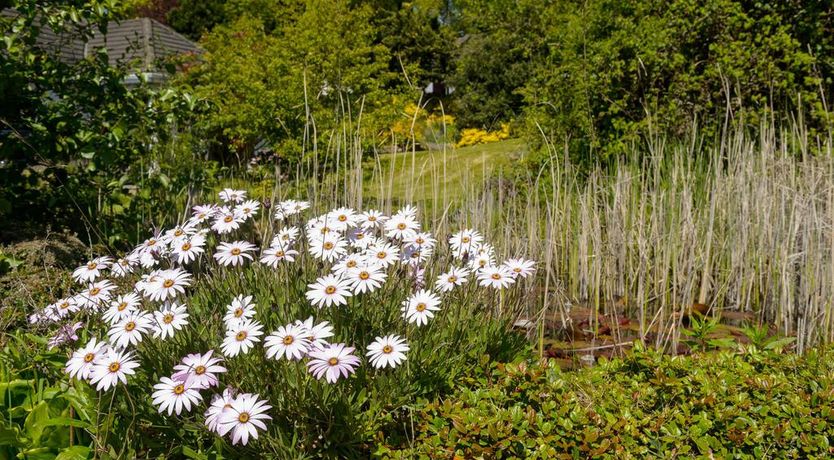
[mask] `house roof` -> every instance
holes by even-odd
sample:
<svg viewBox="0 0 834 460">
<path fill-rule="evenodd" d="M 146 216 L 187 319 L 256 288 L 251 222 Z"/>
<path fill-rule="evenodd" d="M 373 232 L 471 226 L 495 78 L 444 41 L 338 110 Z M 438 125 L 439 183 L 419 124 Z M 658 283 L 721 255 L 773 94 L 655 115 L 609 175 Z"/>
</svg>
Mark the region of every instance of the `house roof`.
<svg viewBox="0 0 834 460">
<path fill-rule="evenodd" d="M 102 47 L 106 48 L 110 65 L 125 64 L 136 70 L 149 71 L 158 69 L 161 61 L 176 55 L 190 53 L 200 53 L 201 49 L 196 44 L 170 28 L 151 18 L 139 18 L 126 20 L 108 22 L 106 35 L 97 30 L 88 41 L 79 32 L 70 30 L 57 33 L 48 27 L 43 27 L 37 37 L 36 45 L 68 64 L 73 64 L 91 55 Z M 17 16 L 17 11 L 7 8 L 2 11 L 2 16 Z"/>
</svg>

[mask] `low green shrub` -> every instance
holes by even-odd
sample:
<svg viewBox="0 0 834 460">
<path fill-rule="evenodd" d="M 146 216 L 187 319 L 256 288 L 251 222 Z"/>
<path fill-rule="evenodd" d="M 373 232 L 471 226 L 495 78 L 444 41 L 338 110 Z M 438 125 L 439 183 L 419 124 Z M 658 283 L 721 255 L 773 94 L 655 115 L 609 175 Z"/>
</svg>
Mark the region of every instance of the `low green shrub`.
<svg viewBox="0 0 834 460">
<path fill-rule="evenodd" d="M 595 367 L 568 373 L 560 371 L 553 361 L 537 365 L 495 365 L 491 375 L 468 382 L 454 397 L 425 404 L 414 413 L 415 435 L 410 445 L 381 445 L 375 454 L 387 458 L 663 458 L 831 458 L 834 452 L 830 439 L 834 434 L 834 356 L 830 351 L 812 351 L 805 356 L 759 351 L 754 346 L 742 353 L 726 352 L 674 357 L 640 349 L 622 359 L 601 362 Z"/>
</svg>

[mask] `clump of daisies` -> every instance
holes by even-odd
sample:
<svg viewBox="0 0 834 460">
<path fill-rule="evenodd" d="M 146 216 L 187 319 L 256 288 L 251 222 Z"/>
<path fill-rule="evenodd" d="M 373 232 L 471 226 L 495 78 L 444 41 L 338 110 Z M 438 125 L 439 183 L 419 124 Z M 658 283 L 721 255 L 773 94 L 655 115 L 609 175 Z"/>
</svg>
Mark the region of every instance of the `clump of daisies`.
<svg viewBox="0 0 834 460">
<path fill-rule="evenodd" d="M 493 293 L 511 287 L 535 273 L 535 262 L 514 257 L 498 264 L 495 250 L 476 229 L 462 229 L 443 242 L 422 227 L 416 207 L 407 206 L 388 216 L 374 209 L 362 211 L 343 206 L 305 220 L 301 215 L 311 207 L 306 201 L 288 200 L 268 205 L 248 198 L 245 190 L 225 189 L 219 193 L 219 203 L 195 206 L 190 218 L 168 229 L 156 231 L 126 255 L 94 257 L 72 273 L 79 286 L 78 293 L 58 300 L 30 316 L 30 321 L 59 325 L 49 347 L 65 346 L 78 340 L 80 334 L 88 337 L 85 344 L 71 352 L 65 368 L 68 377 L 87 382 L 100 392 L 114 391 L 143 369 L 142 357 L 157 356 L 162 343 L 207 332 L 210 338 L 207 348 L 190 350 L 167 369 L 147 393 L 159 412 L 173 418 L 194 412 L 203 413 L 206 429 L 220 436 L 228 436 L 234 444 L 246 444 L 268 427 L 272 405 L 258 395 L 239 390 L 245 383 L 229 376 L 253 354 L 261 355 L 265 366 L 295 366 L 311 380 L 328 386 L 350 378 L 363 364 L 378 372 L 394 372 L 406 362 L 414 344 L 409 343 L 410 331 L 421 328 L 429 329 L 451 297 L 460 291 Z M 295 297 L 306 300 L 303 310 L 313 313 L 275 326 L 272 315 L 283 307 L 258 298 L 251 292 L 224 292 L 226 299 L 197 314 L 190 310 L 192 290 L 214 276 L 233 281 L 228 285 L 239 287 L 245 271 L 255 269 L 279 272 L 301 260 L 320 271 L 301 270 L 304 277 L 299 283 L 287 283 L 286 289 L 303 289 Z M 321 319 L 340 312 L 380 309 L 378 298 L 392 299 L 399 319 L 387 330 L 372 331 L 374 339 L 362 348 L 337 334 L 337 324 Z M 255 217 L 268 208 L 274 221 L 272 234 L 262 242 L 254 239 Z M 213 329 L 214 318 L 222 318 L 222 329 Z M 408 289 L 392 289 L 405 284 Z"/>
</svg>

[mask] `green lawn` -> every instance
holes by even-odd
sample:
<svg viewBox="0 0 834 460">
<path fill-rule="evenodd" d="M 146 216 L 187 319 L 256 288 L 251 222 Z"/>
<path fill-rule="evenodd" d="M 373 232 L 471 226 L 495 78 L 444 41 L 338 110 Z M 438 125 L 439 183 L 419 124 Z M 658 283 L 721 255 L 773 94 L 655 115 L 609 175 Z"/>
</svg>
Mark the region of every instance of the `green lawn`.
<svg viewBox="0 0 834 460">
<path fill-rule="evenodd" d="M 448 148 L 445 152 L 441 150 L 430 150 L 379 155 L 376 159 L 369 161 L 364 170 L 368 171 L 365 182 L 365 196 L 380 198 L 390 197 L 417 201 L 442 199 L 445 193 L 447 197 L 470 193 L 478 189 L 487 178 L 497 169 L 520 159 L 528 149 L 522 139 L 510 139 L 503 141 L 460 148 Z"/>
</svg>

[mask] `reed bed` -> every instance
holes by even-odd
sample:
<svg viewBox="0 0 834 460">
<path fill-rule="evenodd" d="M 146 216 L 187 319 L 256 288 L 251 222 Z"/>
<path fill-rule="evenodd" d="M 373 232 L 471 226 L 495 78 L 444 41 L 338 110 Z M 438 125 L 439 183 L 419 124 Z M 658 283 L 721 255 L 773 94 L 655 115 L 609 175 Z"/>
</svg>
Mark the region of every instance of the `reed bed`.
<svg viewBox="0 0 834 460">
<path fill-rule="evenodd" d="M 467 170 L 459 184 L 443 181 L 447 168 L 466 168 L 465 164 L 445 164 L 445 155 L 426 173 L 406 154 L 397 161 L 383 161 L 384 153 L 362 158 L 359 135 L 343 129 L 341 138 L 327 146 L 337 160 L 330 171 L 310 162 L 298 168 L 298 175 L 320 179 L 304 182 L 308 192 L 320 202 L 338 201 L 355 207 L 377 206 L 388 212 L 406 202 L 425 209 L 440 239 L 466 225 L 481 229 L 504 251 L 539 260 L 538 286 L 526 294 L 528 308 L 523 316 L 542 325 L 545 318 L 564 318 L 575 305 L 589 307 L 592 326 L 598 316 L 618 311 L 637 319 L 641 339 L 661 348 L 675 350 L 684 318 L 693 304 L 705 304 L 714 315 L 729 310 L 755 313 L 758 322 L 771 324 L 776 333 L 797 336 L 797 351 L 834 340 L 834 167 L 830 138 L 811 140 L 799 121 L 781 129 L 765 125 L 756 130 L 728 129 L 719 139 L 708 141 L 695 136 L 687 140 L 669 141 L 661 137 L 649 137 L 643 145 L 635 145 L 628 161 L 582 170 L 572 163 L 565 148 L 545 142 L 546 161 L 520 179 L 491 175 L 484 170 Z M 406 168 L 412 172 L 403 196 L 391 196 L 393 168 Z M 432 193 L 416 197 L 412 191 L 428 184 Z M 283 185 L 277 183 L 275 193 L 280 196 Z"/>
</svg>

